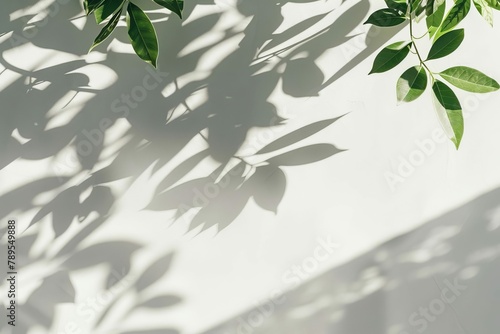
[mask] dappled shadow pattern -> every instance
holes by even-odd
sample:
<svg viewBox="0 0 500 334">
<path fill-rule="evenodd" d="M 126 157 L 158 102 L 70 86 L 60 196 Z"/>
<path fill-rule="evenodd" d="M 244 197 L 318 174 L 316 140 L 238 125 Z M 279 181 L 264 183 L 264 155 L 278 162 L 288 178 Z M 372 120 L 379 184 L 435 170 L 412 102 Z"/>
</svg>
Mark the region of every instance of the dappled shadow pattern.
<svg viewBox="0 0 500 334">
<path fill-rule="evenodd" d="M 325 77 L 316 62 L 323 53 L 350 40 L 352 32 L 369 12 L 369 2 L 360 2 L 347 9 L 327 27 L 314 32 L 314 26 L 330 18 L 327 13 L 306 19 L 284 31 L 275 33 L 285 20 L 280 9 L 289 2 L 306 3 L 310 1 L 263 1 L 237 2 L 236 9 L 241 16 L 252 18 L 242 31 L 234 26 L 223 30 L 221 39 L 200 44 L 200 48 L 190 52 L 192 45 L 219 23 L 224 13 L 210 14 L 190 20 L 195 5 L 187 4 L 185 25 L 181 26 L 178 20 L 168 20 L 157 23 L 158 35 L 168 37 L 162 45 L 159 67 L 168 74 L 145 67 L 135 56 L 116 53 L 109 49 L 104 60 L 91 63 L 75 60 L 34 70 L 23 69 L 9 58 L 9 50 L 31 42 L 37 47 L 81 56 L 87 53 L 85 43 L 60 43 L 54 36 L 60 35 L 62 40 L 77 40 L 85 36 L 71 21 L 80 18 L 81 9 L 75 1 L 63 4 L 53 16 L 49 7 L 47 20 L 21 16 L 10 26 L 2 27 L 5 33 L 11 27 L 13 35 L 0 45 L 2 52 L 1 65 L 20 76 L 0 93 L 4 106 L 0 135 L 3 148 L 0 166 L 6 166 L 18 158 L 32 160 L 51 158 L 56 178 L 37 180 L 1 197 L 2 203 L 9 203 L 0 214 L 5 215 L 17 209 L 27 210 L 33 207 L 31 200 L 44 191 L 59 190 L 60 196 L 45 205 L 35 217 L 33 224 L 50 213 L 54 213 L 54 227 L 57 237 L 65 231 L 74 216 L 84 219 L 93 208 L 100 214 L 106 214 L 115 200 L 110 192 L 94 193 L 92 203 L 81 204 L 78 199 L 85 189 L 118 180 L 125 180 L 130 184 L 151 166 L 156 173 L 191 142 L 203 138 L 206 148 L 179 165 L 159 186 L 158 195 L 148 208 L 156 210 L 177 209 L 179 217 L 189 211 L 194 227 L 205 224 L 205 228 L 216 226 L 220 229 L 231 223 L 253 195 L 257 205 L 275 212 L 286 186 L 286 175 L 280 167 L 316 162 L 342 151 L 329 143 L 313 145 L 274 154 L 273 158 L 259 158 L 259 147 L 250 147 L 251 157 L 240 155 L 249 131 L 254 128 L 274 130 L 283 125 L 286 120 L 270 100 L 271 94 L 281 81 L 283 92 L 293 97 L 314 97 L 324 86 Z M 242 39 L 234 51 L 219 61 L 206 73 L 198 69 L 201 58 L 225 42 L 238 37 Z M 116 83 L 99 89 L 90 84 L 91 79 L 79 69 L 102 66 L 118 76 Z M 121 136 L 122 145 L 106 155 L 104 149 L 109 130 L 124 119 L 131 125 Z M 208 159 L 215 160 L 221 165 L 205 178 L 179 183 L 195 166 L 205 163 Z M 198 199 L 196 194 L 210 187 L 217 189 L 217 199 L 208 198 Z M 223 198 L 234 198 L 233 213 L 218 210 Z M 7 13 L 30 7 L 33 2 L 9 3 Z M 311 28 L 311 35 L 293 43 L 286 43 L 290 38 Z M 371 52 L 384 43 L 388 35 L 370 41 Z M 117 40 L 128 42 L 125 27 L 118 27 L 116 33 Z M 56 126 L 51 125 L 66 114 L 73 114 L 65 125 Z M 97 28 L 89 19 L 84 27 L 91 37 Z M 89 177 L 75 186 L 70 186 L 83 173 Z M 186 74 L 199 73 L 199 78 L 186 81 Z M 219 183 L 226 176 L 232 180 L 227 187 Z M 183 197 L 183 202 L 167 201 L 174 197 Z M 100 168 L 99 163 L 107 156 L 109 162 Z M 291 145 L 306 137 L 305 135 L 287 143 Z M 63 150 L 68 147 L 72 149 L 73 156 Z M 100 49 L 108 48 L 109 40 Z M 195 214 L 191 208 L 201 208 Z M 350 60 L 348 68 L 356 65 Z"/>
<path fill-rule="evenodd" d="M 193 141 L 203 142 L 203 148 L 175 167 L 158 185 L 156 195 L 145 209 L 163 211 L 176 209 L 176 215 L 191 222 L 189 229 L 225 228 L 238 216 L 251 198 L 263 209 L 276 212 L 288 183 L 283 167 L 314 163 L 343 151 L 332 143 L 320 143 L 304 146 L 300 141 L 331 125 L 338 119 L 328 115 L 322 120 L 308 125 L 255 147 L 244 147 L 249 131 L 254 128 L 274 130 L 287 121 L 271 100 L 272 92 L 280 85 L 283 92 L 292 98 L 313 97 L 336 78 L 327 79 L 316 63 L 325 52 L 350 41 L 353 31 L 370 11 L 369 2 L 362 1 L 346 9 L 346 3 L 340 6 L 343 15 L 332 18 L 329 12 L 305 19 L 286 30 L 278 32 L 284 20 L 281 8 L 289 3 L 309 3 L 305 0 L 285 1 L 239 1 L 233 9 L 249 24 L 220 28 L 224 11 L 193 18 L 194 2 L 186 2 L 184 24 L 153 12 L 161 42 L 159 72 L 147 67 L 135 55 L 117 53 L 107 40 L 97 49 L 107 53 L 100 60 L 86 61 L 82 59 L 99 28 L 89 20 L 83 26 L 84 34 L 74 22 L 81 21 L 82 9 L 78 1 L 45 2 L 39 13 L 21 14 L 39 2 L 34 0 L 3 2 L 0 14 L 0 80 L 10 73 L 10 82 L 0 93 L 2 121 L 0 125 L 0 168 L 5 168 L 17 160 L 49 160 L 53 170 L 44 177 L 27 183 L 0 196 L 0 217 L 6 217 L 15 212 L 34 212 L 28 232 L 19 231 L 20 261 L 25 269 L 40 263 L 48 264 L 39 278 L 40 284 L 22 306 L 21 333 L 34 326 L 52 331 L 56 304 L 76 302 L 71 272 L 95 266 L 107 266 L 109 279 L 102 283 L 102 291 L 108 291 L 129 276 L 132 255 L 144 246 L 120 239 L 82 247 L 83 242 L 108 220 L 119 197 L 108 184 L 121 179 L 129 186 L 149 169 L 156 174 Z M 155 296 L 151 300 L 141 295 L 142 290 L 160 278 L 171 257 L 166 254 L 135 280 L 128 281 L 121 293 L 113 294 L 107 306 L 97 311 L 93 324 L 98 329 L 110 322 L 107 316 L 125 294 L 133 294 L 133 305 L 123 317 L 139 308 L 164 308 L 179 302 L 181 297 L 170 295 Z M 38 236 L 33 230 L 41 222 L 50 222 L 54 233 L 53 242 L 42 252 L 32 252 Z M 342 67 L 339 77 L 385 43 L 396 31 L 392 31 L 370 41 L 369 50 Z M 185 180 L 189 172 L 208 161 L 218 164 L 206 177 Z M 13 51 L 27 46 L 38 49 L 25 67 Z M 239 39 L 239 45 L 227 55 L 220 57 L 220 45 Z M 176 329 L 132 329 L 126 333 L 178 333 Z M 216 63 L 209 69 L 199 68 L 202 57 L 216 57 Z M 114 34 L 117 40 L 129 43 L 125 27 L 119 26 Z M 72 59 L 55 65 L 51 59 L 54 50 Z M 108 85 L 101 86 L 87 72 L 111 78 Z M 311 34 L 293 43 L 288 41 L 309 28 Z M 203 38 L 218 26 L 218 38 Z M 125 130 L 117 138 L 110 135 L 117 127 Z M 313 28 L 326 20 L 327 28 Z M 335 116 L 346 113 L 335 110 Z"/>
<path fill-rule="evenodd" d="M 500 327 L 500 320 L 495 311 L 500 307 L 500 289 L 498 284 L 500 259 L 500 189 L 496 189 L 414 230 L 389 241 L 353 260 L 300 285 L 296 283 L 302 281 L 298 275 L 285 281 L 292 290 L 280 296 L 272 295 L 259 306 L 242 314 L 211 330 L 204 334 L 248 333 L 265 334 L 286 332 L 292 334 L 313 333 L 317 334 L 338 333 L 408 334 L 419 333 L 441 334 L 472 333 L 486 334 L 495 332 Z"/>
</svg>

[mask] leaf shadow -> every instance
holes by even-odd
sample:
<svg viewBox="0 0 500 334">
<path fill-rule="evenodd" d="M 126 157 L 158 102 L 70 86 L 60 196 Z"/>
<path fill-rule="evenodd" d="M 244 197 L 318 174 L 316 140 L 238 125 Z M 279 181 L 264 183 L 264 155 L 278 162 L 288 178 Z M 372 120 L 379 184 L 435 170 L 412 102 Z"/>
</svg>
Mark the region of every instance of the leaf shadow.
<svg viewBox="0 0 500 334">
<path fill-rule="evenodd" d="M 59 6 L 60 11 L 43 21 L 35 18 L 32 8 L 38 1 L 5 2 L 0 13 L 0 50 L 1 80 L 9 73 L 13 78 L 0 92 L 2 102 L 0 130 L 0 168 L 7 170 L 19 160 L 31 162 L 49 160 L 51 165 L 45 176 L 27 182 L 0 196 L 0 215 L 3 219 L 16 212 L 34 212 L 31 227 L 19 240 L 25 241 L 25 265 L 34 265 L 43 258 L 65 270 L 62 274 L 47 275 L 39 289 L 53 291 L 55 281 L 67 287 L 72 272 L 105 265 L 107 272 L 104 282 L 94 283 L 106 291 L 116 286 L 132 269 L 132 257 L 144 246 L 123 240 L 111 240 L 89 246 L 85 243 L 107 222 L 120 195 L 113 191 L 112 182 L 125 182 L 125 190 L 151 168 L 154 177 L 194 141 L 203 141 L 204 145 L 199 152 L 182 161 L 160 182 L 155 196 L 147 208 L 151 210 L 174 210 L 177 218 L 189 219 L 189 229 L 206 230 L 215 225 L 219 232 L 235 221 L 251 200 L 262 209 L 276 213 L 288 190 L 286 168 L 324 160 L 342 151 L 331 143 L 319 143 L 292 149 L 294 145 L 333 124 L 337 119 L 328 115 L 322 120 L 296 130 L 271 143 L 265 143 L 261 151 L 246 158 L 238 155 L 253 128 L 272 129 L 286 121 L 271 96 L 277 87 L 291 98 L 315 97 L 325 85 L 325 75 L 317 60 L 328 51 L 350 41 L 352 31 L 360 24 L 370 7 L 367 1 L 355 4 L 338 17 L 330 10 L 311 18 L 305 18 L 282 32 L 278 32 L 285 20 L 283 7 L 288 4 L 315 2 L 307 0 L 281 1 L 270 0 L 239 1 L 234 9 L 249 22 L 245 27 L 231 26 L 217 32 L 219 39 L 204 38 L 224 21 L 224 11 L 198 16 L 192 14 L 203 5 L 186 2 L 184 22 L 171 18 L 154 24 L 163 40 L 158 72 L 154 72 L 132 54 L 116 51 L 110 38 L 94 51 L 95 60 L 84 55 L 100 28 L 90 20 L 82 20 L 82 8 L 78 2 L 71 1 Z M 139 295 L 136 304 L 145 298 L 142 293 L 165 276 L 173 255 L 166 255 L 150 266 L 130 293 Z M 55 304 L 75 301 L 74 298 L 58 298 L 48 295 L 50 315 L 34 315 L 24 326 L 25 332 L 38 324 L 49 330 L 52 326 Z M 30 256 L 41 221 L 49 221 L 54 235 L 46 251 Z M 208 70 L 203 69 L 203 61 L 225 42 L 237 46 L 228 54 L 217 59 Z M 218 164 L 207 176 L 185 180 L 191 170 L 199 166 L 206 167 L 207 159 Z M 130 100 L 139 87 L 144 87 L 146 77 L 156 88 L 146 91 L 147 98 Z M 24 306 L 34 312 L 40 308 L 36 289 Z M 21 47 L 33 51 L 26 63 L 14 55 Z M 128 42 L 126 29 L 120 26 L 113 37 L 119 42 Z M 348 64 L 352 68 L 376 50 L 375 46 Z M 178 333 L 176 329 L 140 329 L 141 333 Z M 151 305 L 173 306 L 174 296 L 168 302 L 165 294 Z M 196 189 L 217 191 L 217 195 L 197 198 Z M 296 42 L 291 40 L 302 31 L 308 36 Z M 12 21 L 10 15 L 21 10 L 27 12 Z M 261 159 L 263 154 L 275 155 L 253 164 L 250 159 Z M 45 10 L 58 3 L 49 1 L 43 3 Z M 113 301 L 102 318 L 106 321 L 106 314 L 119 301 Z M 102 86 L 101 77 L 115 78 Z M 56 62 L 55 54 L 68 56 Z M 117 138 L 116 128 L 126 129 Z M 158 8 L 150 1 L 148 9 Z"/>
<path fill-rule="evenodd" d="M 498 292 L 498 267 L 500 260 L 499 236 L 500 188 L 484 193 L 484 194 L 437 217 L 412 230 L 373 247 L 350 261 L 336 265 L 324 272 L 310 273 L 311 277 L 305 280 L 297 274 L 288 276 L 279 290 L 256 306 L 202 332 L 210 334 L 250 330 L 257 334 L 284 332 L 293 334 L 306 333 L 369 333 L 381 334 L 393 331 L 400 333 L 413 333 L 424 329 L 430 333 L 456 333 L 476 327 L 479 334 L 489 333 L 499 326 L 500 321 L 494 312 L 484 312 L 484 308 L 471 310 L 470 305 L 480 305 L 493 309 L 498 308 L 499 301 L 490 297 Z M 265 319 L 257 326 L 249 325 L 257 314 Z M 436 311 L 436 304 L 445 305 Z"/>
</svg>

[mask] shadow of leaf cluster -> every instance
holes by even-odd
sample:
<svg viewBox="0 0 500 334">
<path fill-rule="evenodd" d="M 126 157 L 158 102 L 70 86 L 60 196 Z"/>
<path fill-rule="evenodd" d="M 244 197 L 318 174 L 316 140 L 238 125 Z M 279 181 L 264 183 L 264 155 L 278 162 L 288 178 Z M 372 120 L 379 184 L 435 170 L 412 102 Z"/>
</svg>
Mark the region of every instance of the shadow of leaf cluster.
<svg viewBox="0 0 500 334">
<path fill-rule="evenodd" d="M 224 11 L 193 17 L 194 7 L 215 5 L 186 2 L 184 23 L 170 19 L 167 15 L 150 13 L 162 42 L 158 67 L 169 74 L 158 80 L 158 88 L 147 92 L 147 98 L 133 104 L 124 103 L 123 97 L 143 85 L 145 76 L 151 73 L 134 54 L 117 52 L 107 40 L 96 49 L 104 57 L 96 61 L 83 60 L 89 44 L 99 28 L 89 19 L 80 27 L 76 22 L 82 19 L 82 8 L 78 1 L 51 1 L 38 13 L 28 14 L 37 0 L 3 2 L 0 13 L 0 81 L 9 73 L 12 80 L 0 93 L 2 121 L 0 125 L 0 168 L 7 168 L 18 160 L 50 161 L 54 171 L 0 195 L 0 217 L 6 217 L 16 212 L 33 212 L 30 228 L 19 235 L 20 260 L 24 267 L 44 263 L 50 264 L 40 278 L 41 284 L 24 303 L 22 330 L 35 326 L 52 329 L 56 305 L 75 301 L 75 290 L 71 282 L 71 272 L 103 264 L 108 267 L 108 277 L 118 270 L 126 277 L 131 267 L 131 256 L 145 246 L 118 239 L 84 247 L 85 241 L 107 222 L 119 197 L 108 184 L 120 180 L 129 187 L 150 168 L 156 174 L 194 140 L 203 140 L 205 147 L 180 163 L 159 183 L 154 197 L 146 209 L 159 211 L 176 210 L 176 218 L 190 214 L 190 230 L 203 226 L 202 231 L 215 225 L 219 231 L 234 221 L 251 199 L 263 209 L 276 212 L 287 187 L 286 167 L 318 162 L 343 151 L 332 143 L 300 144 L 304 140 L 333 124 L 339 118 L 328 118 L 309 124 L 263 144 L 248 155 L 242 156 L 240 152 L 252 129 L 272 130 L 286 123 L 270 97 L 277 87 L 291 98 L 311 98 L 346 73 L 388 40 L 396 31 L 390 31 L 372 39 L 366 49 L 328 79 L 316 62 L 324 53 L 349 41 L 353 31 L 370 11 L 369 3 L 364 1 L 355 4 L 333 20 L 327 13 L 307 18 L 285 30 L 279 31 L 285 19 L 281 10 L 289 3 L 308 3 L 314 1 L 239 1 L 232 10 L 249 22 L 243 29 L 236 25 L 223 28 Z M 179 303 L 181 297 L 170 295 L 143 297 L 142 290 L 160 279 L 170 260 L 169 255 L 153 264 L 126 291 L 135 291 L 132 312 L 137 308 L 161 308 Z M 33 252 L 38 236 L 35 229 L 45 222 L 49 222 L 53 232 L 52 243 L 42 252 Z M 184 180 L 190 171 L 208 160 L 217 162 L 218 167 L 204 177 Z M 33 47 L 40 52 L 30 56 L 30 65 L 23 66 L 15 53 L 22 47 Z M 107 86 L 97 86 L 88 71 L 117 78 Z M 328 26 L 292 43 L 288 42 L 300 33 L 311 30 L 330 19 Z M 220 57 L 218 47 L 239 39 L 239 46 L 226 55 Z M 110 144 L 105 144 L 118 123 L 127 125 L 124 132 Z M 125 27 L 119 25 L 113 36 L 120 42 L 129 43 Z M 115 296 L 108 309 L 100 311 L 99 325 L 122 296 Z M 198 191 L 217 188 L 217 195 L 198 199 Z M 136 330 L 141 333 L 178 333 L 175 329 Z M 69 60 L 57 63 L 51 60 L 54 52 L 66 55 Z M 217 59 L 208 70 L 199 69 L 203 59 Z M 110 289 L 116 283 L 103 282 L 103 290 Z M 61 115 L 66 115 L 67 123 L 56 123 Z M 204 37 L 216 30 L 218 39 Z M 90 144 L 84 155 L 81 151 L 84 142 Z M 69 149 L 75 158 L 67 160 Z"/>
<path fill-rule="evenodd" d="M 361 255 L 323 273 L 302 271 L 307 278 L 295 275 L 293 280 L 283 280 L 283 292 L 278 298 L 275 291 L 256 306 L 204 332 L 204 334 L 249 332 L 260 334 L 283 332 L 294 334 L 311 333 L 372 333 L 377 334 L 394 333 L 398 334 L 417 333 L 493 333 L 500 325 L 500 320 L 495 311 L 499 305 L 498 271 L 500 260 L 500 189 L 496 188 L 434 219 L 415 229 L 374 247 Z"/>
</svg>

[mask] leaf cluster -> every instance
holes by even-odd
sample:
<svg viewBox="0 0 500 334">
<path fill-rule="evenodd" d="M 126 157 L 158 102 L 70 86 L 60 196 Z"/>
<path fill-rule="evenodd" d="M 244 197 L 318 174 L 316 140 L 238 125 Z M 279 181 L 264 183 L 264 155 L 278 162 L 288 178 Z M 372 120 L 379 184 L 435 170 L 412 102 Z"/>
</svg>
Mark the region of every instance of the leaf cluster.
<svg viewBox="0 0 500 334">
<path fill-rule="evenodd" d="M 109 37 L 115 29 L 122 18 L 125 13 L 128 33 L 133 49 L 140 58 L 156 67 L 158 55 L 158 39 L 155 29 L 148 16 L 140 7 L 127 0 L 83 0 L 84 8 L 87 15 L 93 14 L 97 24 L 106 23 L 95 39 L 90 51 Z M 182 19 L 183 0 L 153 0 L 154 2 L 176 14 Z"/>
<path fill-rule="evenodd" d="M 500 2 L 496 0 L 455 0 L 451 8 L 446 10 L 446 0 L 385 0 L 387 8 L 378 10 L 371 14 L 365 23 L 383 27 L 389 27 L 409 22 L 409 39 L 391 44 L 382 49 L 375 58 L 370 74 L 385 72 L 395 67 L 403 61 L 411 52 L 417 55 L 418 64 L 404 71 L 397 81 L 396 86 L 396 94 L 399 102 L 411 102 L 420 97 L 428 87 L 431 87 L 435 108 L 440 122 L 449 138 L 458 149 L 463 136 L 464 128 L 464 123 L 461 105 L 455 93 L 445 82 L 465 91 L 476 93 L 486 93 L 498 90 L 500 86 L 496 81 L 478 70 L 464 66 L 454 66 L 439 72 L 432 72 L 428 65 L 429 61 L 446 57 L 453 53 L 463 42 L 465 35 L 464 29 L 455 29 L 469 13 L 472 3 L 478 12 L 489 24 L 493 26 L 493 18 L 492 9 L 500 10 Z M 431 47 L 426 57 L 418 50 L 417 39 L 413 34 L 413 26 L 419 23 L 424 18 Z"/>
</svg>

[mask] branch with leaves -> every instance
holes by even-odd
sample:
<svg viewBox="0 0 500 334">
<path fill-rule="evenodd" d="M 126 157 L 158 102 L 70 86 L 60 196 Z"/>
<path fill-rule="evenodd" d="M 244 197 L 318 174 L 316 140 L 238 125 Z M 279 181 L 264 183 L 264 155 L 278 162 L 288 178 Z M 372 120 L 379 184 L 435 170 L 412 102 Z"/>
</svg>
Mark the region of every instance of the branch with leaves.
<svg viewBox="0 0 500 334">
<path fill-rule="evenodd" d="M 434 104 L 440 122 L 446 134 L 458 149 L 464 133 L 464 121 L 460 102 L 454 92 L 446 83 L 469 92 L 478 93 L 486 93 L 498 90 L 500 86 L 496 81 L 478 70 L 464 66 L 451 67 L 440 72 L 434 72 L 429 64 L 430 61 L 448 56 L 460 47 L 464 39 L 464 29 L 456 29 L 457 25 L 466 17 L 473 5 L 484 19 L 491 25 L 493 24 L 493 10 L 500 10 L 500 0 L 454 0 L 451 8 L 446 11 L 446 0 L 385 0 L 387 7 L 373 12 L 366 22 L 381 27 L 390 27 L 409 22 L 409 39 L 391 44 L 381 50 L 375 58 L 370 74 L 388 71 L 402 62 L 410 52 L 416 55 L 418 63 L 403 72 L 396 84 L 397 98 L 399 102 L 410 102 L 418 99 L 429 86 L 432 91 Z M 90 49 L 91 50 L 100 44 L 110 36 L 124 15 L 125 16 L 130 40 L 134 50 L 140 58 L 156 67 L 158 55 L 158 39 L 153 25 L 147 14 L 138 6 L 128 0 L 83 0 L 87 15 L 94 14 L 97 24 L 105 24 Z M 176 14 L 182 19 L 183 0 L 151 0 Z M 432 44 L 426 58 L 418 48 L 418 41 L 427 34 Z M 413 28 L 425 18 L 426 30 L 424 36 L 415 37 Z"/>
<path fill-rule="evenodd" d="M 387 7 L 372 13 L 366 22 L 381 27 L 395 26 L 408 21 L 409 25 L 409 40 L 394 43 L 382 49 L 375 59 L 370 74 L 385 72 L 395 67 L 405 59 L 410 52 L 415 53 L 418 59 L 418 64 L 406 70 L 399 78 L 396 85 L 397 98 L 399 102 L 411 102 L 420 97 L 429 85 L 432 87 L 433 99 L 438 118 L 446 134 L 458 149 L 463 136 L 464 124 L 461 104 L 454 92 L 444 81 L 460 89 L 475 93 L 486 93 L 498 90 L 500 86 L 496 81 L 478 70 L 463 66 L 451 67 L 440 72 L 433 72 L 428 64 L 429 61 L 445 57 L 449 55 L 459 47 L 464 39 L 464 29 L 453 29 L 468 15 L 472 3 L 484 19 L 492 26 L 493 22 L 492 9 L 500 10 L 500 0 L 455 0 L 453 6 L 446 13 L 446 0 L 385 0 Z M 417 46 L 417 40 L 427 35 L 432 44 L 427 57 L 423 57 Z M 424 36 L 414 37 L 414 25 L 419 23 L 425 17 L 427 30 Z"/>
<path fill-rule="evenodd" d="M 94 41 L 89 52 L 108 38 L 117 26 L 125 10 L 128 33 L 133 49 L 140 58 L 156 67 L 158 55 L 158 41 L 156 32 L 154 27 L 146 13 L 139 7 L 133 3 L 126 0 L 83 0 L 84 8 L 87 15 L 94 14 L 95 19 L 97 24 L 106 23 Z M 182 19 L 183 0 L 152 0 L 157 4 L 164 7 L 176 14 Z"/>
</svg>

